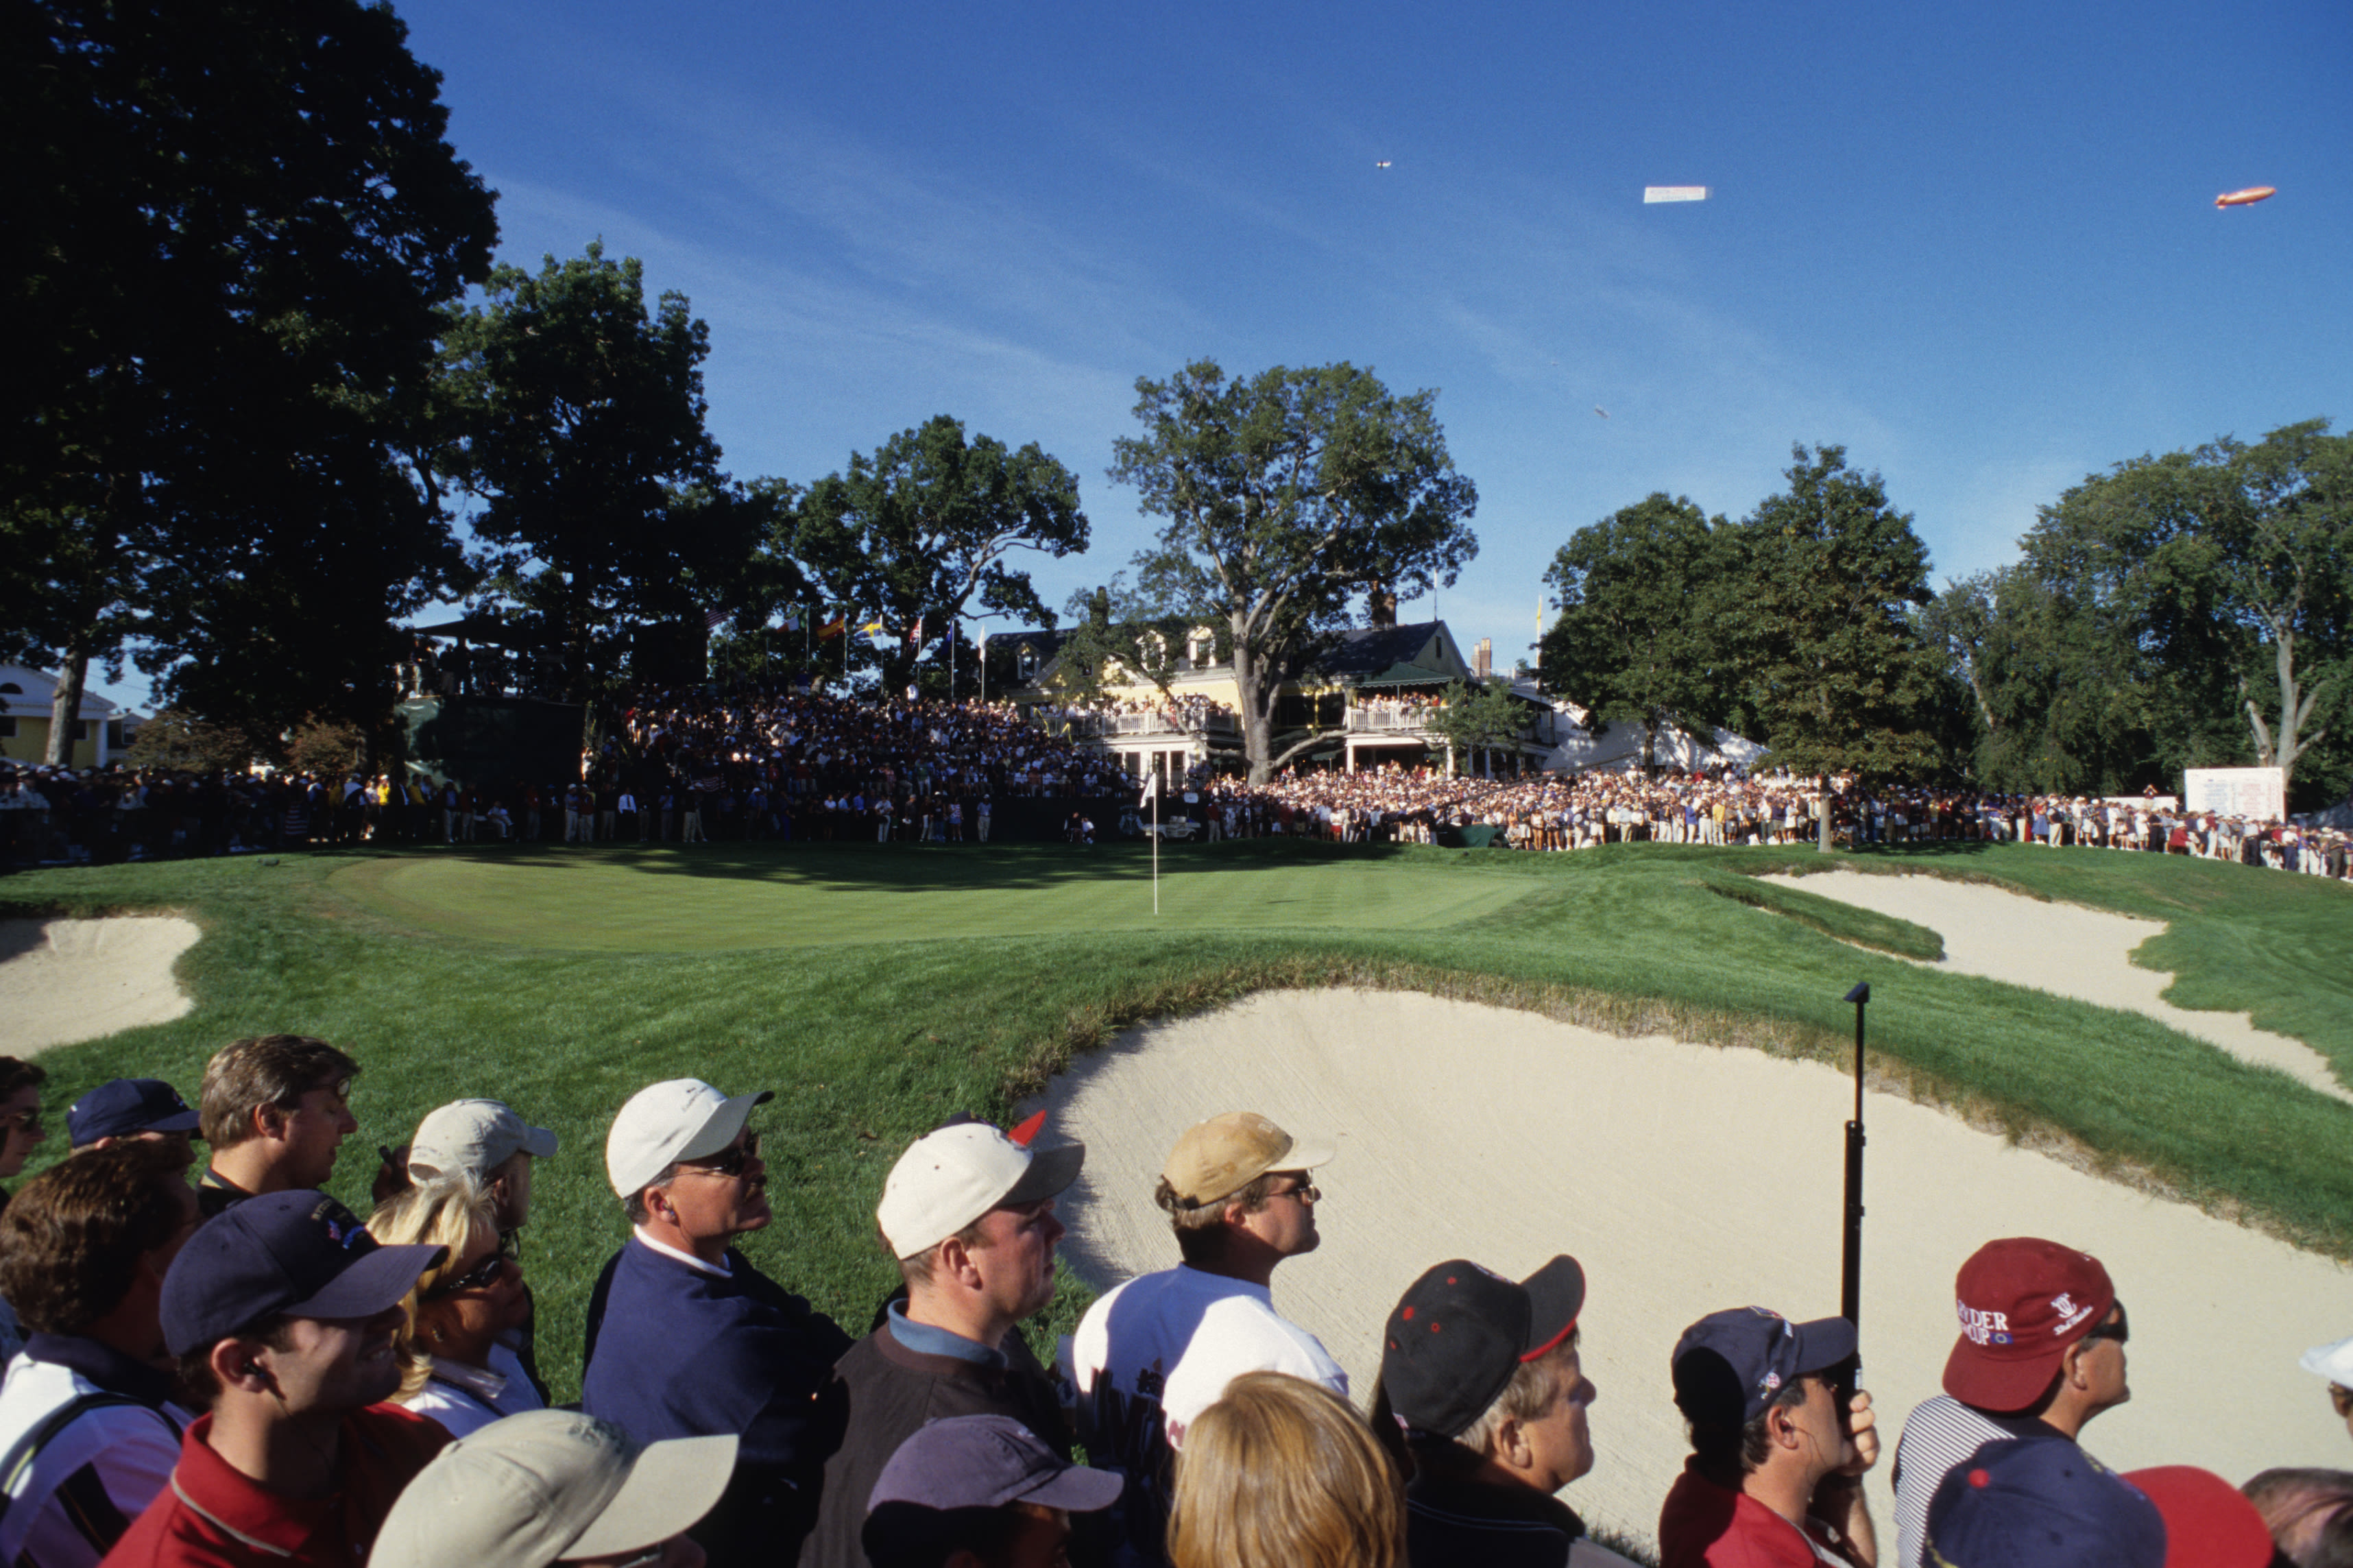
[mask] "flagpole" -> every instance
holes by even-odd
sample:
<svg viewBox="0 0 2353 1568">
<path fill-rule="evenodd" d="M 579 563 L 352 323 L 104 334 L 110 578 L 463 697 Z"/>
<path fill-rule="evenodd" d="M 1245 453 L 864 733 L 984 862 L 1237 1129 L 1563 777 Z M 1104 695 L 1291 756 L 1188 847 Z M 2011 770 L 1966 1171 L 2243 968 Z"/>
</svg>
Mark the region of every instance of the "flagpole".
<svg viewBox="0 0 2353 1568">
<path fill-rule="evenodd" d="M 1158 782 L 1147 766 L 1146 773 L 1147 787 L 1151 789 L 1153 800 L 1152 865 L 1154 912 L 1156 919 L 1160 912 L 1160 902 L 1158 880 L 1158 868 L 1160 841 L 1158 804 L 1159 796 Z"/>
</svg>

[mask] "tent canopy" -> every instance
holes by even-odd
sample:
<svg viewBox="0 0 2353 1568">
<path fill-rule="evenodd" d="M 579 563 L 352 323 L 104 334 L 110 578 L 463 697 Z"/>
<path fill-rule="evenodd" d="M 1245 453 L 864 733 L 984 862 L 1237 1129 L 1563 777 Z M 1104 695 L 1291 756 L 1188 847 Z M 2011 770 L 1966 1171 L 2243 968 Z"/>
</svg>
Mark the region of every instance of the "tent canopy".
<svg viewBox="0 0 2353 1568">
<path fill-rule="evenodd" d="M 1410 662 L 1398 662 L 1377 676 L 1366 678 L 1358 683 L 1358 689 L 1429 685 L 1443 686 L 1452 683 L 1454 678 Z"/>
</svg>

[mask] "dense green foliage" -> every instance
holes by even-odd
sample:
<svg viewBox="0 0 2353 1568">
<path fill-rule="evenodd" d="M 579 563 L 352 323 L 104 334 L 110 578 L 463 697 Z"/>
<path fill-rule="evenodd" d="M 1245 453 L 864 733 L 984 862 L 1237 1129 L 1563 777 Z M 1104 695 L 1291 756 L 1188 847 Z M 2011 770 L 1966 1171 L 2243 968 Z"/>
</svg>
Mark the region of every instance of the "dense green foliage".
<svg viewBox="0 0 2353 1568">
<path fill-rule="evenodd" d="M 1842 447 L 1796 447 L 1786 488 L 1735 525 L 1710 520 L 1691 501 L 1657 493 L 1578 532 L 1557 552 L 1546 579 L 1560 594 L 1561 613 L 1541 644 L 1544 687 L 1588 707 L 1601 721 L 1642 725 L 1646 762 L 1653 756 L 1658 728 L 1674 721 L 1702 734 L 1724 723 L 1768 747 L 1773 763 L 1800 773 L 1851 772 L 1873 779 L 1933 777 L 1947 770 L 1947 717 L 1956 691 L 1910 614 L 1931 602 L 1927 553 L 1908 516 L 1892 508 L 1880 476 L 1850 469 Z"/>
<path fill-rule="evenodd" d="M 1112 479 L 1136 487 L 1142 510 L 1166 520 L 1155 546 L 1136 556 L 1140 592 L 1165 613 L 1226 628 L 1238 692 L 1238 712 L 1251 783 L 1262 783 L 1288 759 L 1330 739 L 1315 732 L 1278 752 L 1273 748 L 1275 700 L 1282 686 L 1311 665 L 1322 635 L 1340 625 L 1352 600 L 1450 585 L 1477 547 L 1467 522 L 1476 505 L 1475 487 L 1453 468 L 1429 390 L 1398 398 L 1370 372 L 1345 363 L 1299 370 L 1279 367 L 1233 380 L 1206 359 L 1161 382 L 1139 378 L 1134 413 L 1144 434 L 1117 439 Z"/>
<path fill-rule="evenodd" d="M 2289 771 L 2292 797 L 2306 808 L 2341 798 L 2353 780 L 2353 437 L 2330 437 L 2323 420 L 2279 428 L 2253 447 L 2225 437 L 2194 450 L 2132 459 L 2084 480 L 2042 510 L 2017 565 L 1953 584 L 1930 625 L 1956 675 L 1976 697 L 1975 771 L 1993 788 L 2101 794 L 2176 786 L 2185 766 L 2278 765 Z"/>
<path fill-rule="evenodd" d="M 881 619 L 890 637 L 880 647 L 854 644 L 851 665 L 877 669 L 884 689 L 896 692 L 909 683 L 918 659 L 972 607 L 1027 626 L 1053 623 L 1026 572 L 1008 568 L 1007 558 L 1018 549 L 1060 558 L 1085 551 L 1090 534 L 1074 475 L 1033 442 L 1015 451 L 985 434 L 968 439 L 959 420 L 942 415 L 892 437 L 871 456 L 853 452 L 847 469 L 817 481 L 771 536 L 766 552 L 806 576 L 821 604 L 844 607 L 857 617 Z M 920 649 L 910 636 L 920 621 L 927 634 Z"/>
<path fill-rule="evenodd" d="M 1545 690 L 1571 698 L 1588 710 L 1599 728 L 1623 721 L 1642 727 L 1644 766 L 1654 765 L 1660 729 L 1680 722 L 1703 735 L 1731 716 L 1736 699 L 1727 650 L 1718 634 L 1727 531 L 1723 519 L 1710 520 L 1691 500 L 1656 493 L 1576 533 L 1557 552 L 1545 580 L 1557 594 L 1560 612 L 1540 644 L 1540 676 Z"/>
<path fill-rule="evenodd" d="M 8 7 L 0 103 L 13 179 L 4 256 L 11 306 L 10 373 L 0 384 L 0 595 L 11 607 L 0 652 L 62 667 L 58 712 L 74 713 L 90 660 L 118 669 L 130 639 L 169 700 L 269 734 L 310 711 L 351 716 L 387 701 L 396 619 L 446 584 L 459 560 L 414 460 L 432 373 L 438 307 L 487 272 L 495 233 L 491 195 L 447 143 L 438 76 L 408 55 L 405 26 L 388 8 L 335 0 L 295 9 L 239 0 L 154 7 L 50 0 Z"/>
<path fill-rule="evenodd" d="M 1744 874 L 1816 866 L 1812 852 L 1622 847 L 1566 855 L 1347 849 L 1258 839 L 1165 856 L 1164 907 L 1198 914 L 1154 921 L 1140 852 L 1003 846 L 969 858 L 912 847 L 709 846 L 723 870 L 681 852 L 330 854 L 31 872 L 0 884 L 11 910 L 181 910 L 206 931 L 179 969 L 197 1005 L 185 1019 L 47 1054 L 52 1105 L 114 1075 L 156 1075 L 192 1088 L 208 1054 L 237 1035 L 292 1027 L 336 1039 L 365 1064 L 337 1190 L 364 1199 L 375 1143 L 397 1142 L 427 1108 L 467 1093 L 501 1096 L 561 1132 L 564 1152 L 543 1168 L 523 1261 L 540 1296 L 544 1364 L 569 1393 L 588 1285 L 625 1227 L 602 1175 L 601 1145 L 613 1110 L 646 1081 L 683 1073 L 779 1093 L 764 1115 L 777 1225 L 750 1241 L 754 1258 L 847 1321 L 863 1321 L 893 1274 L 869 1239 L 882 1174 L 897 1150 L 954 1109 L 999 1115 L 1071 1058 L 1134 1020 L 1200 1010 L 1266 986 L 1337 984 L 1416 988 L 1547 1012 L 1597 1026 L 1841 1059 L 1851 1042 L 1850 985 L 1873 984 L 1872 1045 L 1879 1067 L 2019 1130 L 2048 1132 L 2337 1256 L 2353 1259 L 2353 1173 L 2341 1159 L 2353 1109 L 2147 1020 L 1971 977 L 1924 971 L 1873 949 L 1926 952 L 1930 933 Z M 2317 879 L 2169 857 L 1958 847 L 1837 857 L 1857 868 L 1957 874 L 2173 922 L 2149 952 L 2179 973 L 2176 1001 L 2253 1011 L 2257 1025 L 2299 1036 L 2353 1078 L 2353 984 L 2341 963 L 2348 889 Z M 495 891 L 515 874 L 576 879 L 577 897 L 458 905 L 465 884 Z M 1393 916 L 1434 891 L 1433 918 L 1380 926 L 1356 917 L 1368 879 L 1403 883 L 1381 906 Z M 429 921 L 397 907 L 407 876 L 455 877 Z M 697 950 L 699 910 L 764 945 Z M 583 910 L 595 913 L 593 946 L 548 945 Z M 825 941 L 829 900 L 864 941 Z M 1255 929 L 1220 929 L 1227 906 L 1257 910 Z M 1069 1280 L 1059 1310 L 1068 1317 L 1086 1293 Z"/>
</svg>

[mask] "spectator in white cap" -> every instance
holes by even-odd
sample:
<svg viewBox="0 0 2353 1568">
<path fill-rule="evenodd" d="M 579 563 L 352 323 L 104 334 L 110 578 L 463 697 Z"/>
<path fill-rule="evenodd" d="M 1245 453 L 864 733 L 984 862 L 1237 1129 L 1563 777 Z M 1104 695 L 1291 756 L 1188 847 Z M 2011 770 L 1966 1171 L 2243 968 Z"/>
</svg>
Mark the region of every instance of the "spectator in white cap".
<svg viewBox="0 0 2353 1568">
<path fill-rule="evenodd" d="M 428 1113 L 419 1124 L 405 1155 L 406 1173 L 412 1183 L 464 1173 L 472 1175 L 493 1202 L 497 1231 L 511 1236 L 529 1221 L 533 1160 L 553 1157 L 559 1149 L 555 1132 L 528 1124 L 502 1101 L 472 1098 L 444 1105 Z"/>
<path fill-rule="evenodd" d="M 1165 1165 L 1155 1200 L 1168 1215 L 1183 1261 L 1180 1267 L 1132 1279 L 1099 1300 L 1084 1315 L 1073 1342 L 1081 1435 L 1093 1461 L 1113 1464 L 1129 1478 L 1123 1510 L 1128 1543 L 1145 1563 L 1163 1562 L 1173 1451 L 1192 1418 L 1221 1397 L 1230 1379 L 1254 1370 L 1287 1373 L 1346 1397 L 1347 1376 L 1317 1339 L 1275 1312 L 1271 1277 L 1282 1260 L 1314 1250 L 1320 1242 L 1314 1206 L 1321 1194 L 1308 1173 L 1331 1160 L 1333 1149 L 1302 1142 L 1261 1114 L 1234 1111 L 1196 1125 L 1181 1135 Z"/>
<path fill-rule="evenodd" d="M 471 1175 L 462 1172 L 417 1183 L 377 1207 L 369 1219 L 370 1232 L 387 1244 L 429 1244 L 446 1248 L 445 1261 L 425 1271 L 402 1304 L 406 1319 L 396 1345 L 404 1372 L 396 1402 L 438 1422 L 455 1436 L 464 1436 L 506 1416 L 546 1407 L 547 1399 L 500 1341 L 522 1323 L 530 1305 L 520 1263 L 492 1222 L 492 1203 Z"/>
<path fill-rule="evenodd" d="M 583 1407 L 642 1443 L 728 1433 L 741 1437 L 730 1486 L 693 1533 L 718 1568 L 792 1559 L 813 1523 L 821 1469 L 840 1439 L 842 1409 L 831 1366 L 851 1342 L 841 1328 L 754 1268 L 730 1242 L 771 1222 L 757 1131 L 748 1126 L 752 1109 L 773 1097 L 767 1090 L 732 1098 L 699 1079 L 676 1079 L 652 1085 L 631 1098 L 616 1118 L 606 1147 L 608 1177 L 634 1229 L 631 1239 L 608 1262 L 591 1296 L 584 1359 Z"/>
<path fill-rule="evenodd" d="M 1076 1179 L 1085 1156 L 1083 1144 L 1031 1149 L 1042 1116 L 1008 1133 L 963 1117 L 916 1141 L 892 1167 L 877 1210 L 878 1229 L 907 1287 L 906 1300 L 891 1304 L 882 1321 L 840 1360 L 836 1371 L 848 1397 L 848 1426 L 840 1448 L 827 1464 L 817 1527 L 800 1555 L 805 1568 L 866 1568 L 860 1532 L 875 1482 L 903 1441 L 932 1420 L 974 1415 L 1005 1415 L 1054 1442 L 1069 1458 L 1060 1400 L 1015 1325 L 1048 1306 L 1055 1289 L 1055 1245 L 1065 1230 L 1054 1213 L 1056 1197 Z"/>
<path fill-rule="evenodd" d="M 639 1568 L 697 1568 L 706 1561 L 702 1550 L 685 1533 L 716 1504 L 734 1461 L 738 1439 L 727 1435 L 666 1440 L 641 1447 L 611 1424 L 571 1411 L 536 1411 L 503 1419 L 450 1445 L 411 1482 L 386 1518 L 369 1560 L 370 1568 L 543 1568 L 554 1563 L 636 1565 Z"/>
<path fill-rule="evenodd" d="M 2353 1432 L 2353 1337 L 2307 1350 L 2298 1361 L 2301 1368 L 2327 1381 L 2329 1399 L 2337 1416 L 2346 1421 L 2349 1432 Z"/>
<path fill-rule="evenodd" d="M 534 1160 L 554 1157 L 560 1144 L 554 1131 L 531 1125 L 501 1100 L 470 1098 L 446 1104 L 427 1114 L 406 1150 L 379 1150 L 384 1161 L 373 1194 L 380 1212 L 410 1184 L 462 1175 L 470 1179 L 489 1196 L 496 1235 L 510 1257 L 518 1254 L 514 1237 L 529 1219 Z M 517 1275 L 521 1304 L 519 1324 L 500 1333 L 491 1353 L 490 1369 L 504 1380 L 523 1382 L 537 1397 L 521 1405 L 503 1400 L 501 1415 L 548 1404 L 548 1389 L 537 1368 L 534 1343 L 535 1300 Z"/>
</svg>

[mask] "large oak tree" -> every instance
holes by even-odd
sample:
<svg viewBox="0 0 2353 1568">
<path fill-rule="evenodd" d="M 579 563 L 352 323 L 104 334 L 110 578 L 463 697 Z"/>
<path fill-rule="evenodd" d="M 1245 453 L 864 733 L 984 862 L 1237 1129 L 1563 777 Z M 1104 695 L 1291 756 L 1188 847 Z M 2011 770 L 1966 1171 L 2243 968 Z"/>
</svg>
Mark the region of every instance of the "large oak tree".
<svg viewBox="0 0 2353 1568">
<path fill-rule="evenodd" d="M 1476 503 L 1475 487 L 1452 467 L 1430 390 L 1397 397 L 1370 371 L 1342 363 L 1304 369 L 1275 368 L 1234 380 L 1206 359 L 1161 382 L 1140 378 L 1134 412 L 1143 434 L 1116 441 L 1113 480 L 1137 487 L 1144 510 L 1166 520 L 1155 547 L 1136 556 L 1140 590 L 1166 614 L 1222 625 L 1229 634 L 1250 782 L 1261 784 L 1290 758 L 1330 737 L 1313 733 L 1276 752 L 1273 719 L 1281 687 L 1306 670 L 1355 598 L 1450 585 L 1477 547 L 1468 523 Z"/>
</svg>

